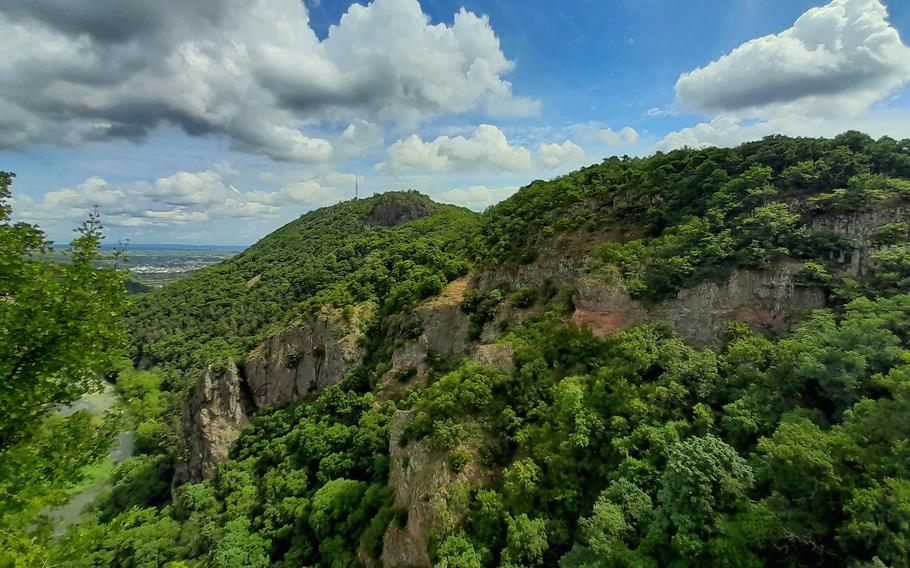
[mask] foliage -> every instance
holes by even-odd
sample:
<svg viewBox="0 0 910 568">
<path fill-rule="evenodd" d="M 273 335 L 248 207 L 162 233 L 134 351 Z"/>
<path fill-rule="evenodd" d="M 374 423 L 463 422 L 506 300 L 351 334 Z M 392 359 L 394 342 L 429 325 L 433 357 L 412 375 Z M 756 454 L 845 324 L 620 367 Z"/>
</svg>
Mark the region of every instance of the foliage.
<svg viewBox="0 0 910 568">
<path fill-rule="evenodd" d="M 548 182 L 536 181 L 480 217 L 409 193 L 355 201 L 305 215 L 231 260 L 139 300 L 130 317 L 139 356 L 160 368 L 122 371 L 117 386 L 138 435 L 140 455 L 117 468 L 114 486 L 99 498 L 86 522 L 71 529 L 51 552 L 50 561 L 77 558 L 80 565 L 319 566 L 348 566 L 380 558 L 387 527 L 408 528 L 407 511 L 395 509 L 389 484 L 391 415 L 407 409 L 411 418 L 398 444 L 422 443 L 459 484 L 452 487 L 429 551 L 437 568 L 512 566 L 811 566 L 908 565 L 910 494 L 910 294 L 906 225 L 890 223 L 873 231 L 870 272 L 850 283 L 834 261 L 860 245 L 817 220 L 887 207 L 906 198 L 910 166 L 910 143 L 849 132 L 830 140 L 772 137 L 732 149 L 685 149 L 646 158 L 614 158 Z M 787 256 L 803 261 L 794 282 L 835 291 L 838 304 L 809 314 L 787 334 L 772 337 L 733 322 L 720 345 L 690 346 L 659 325 L 639 325 L 601 340 L 567 322 L 572 290 L 468 289 L 459 307 L 471 320 L 471 338 L 479 338 L 505 301 L 518 308 L 541 306 L 500 339 L 514 348 L 514 369 L 507 373 L 467 360 L 433 358 L 421 381 L 392 402 L 373 393 L 397 346 L 422 332 L 407 322 L 407 311 L 468 271 L 471 259 L 481 267 L 533 261 L 540 244 L 569 230 L 602 241 L 585 276 L 616 281 L 645 302 L 658 302 L 700 282 L 723 279 L 736 267 L 762 269 Z M 180 487 L 173 502 L 167 492 L 174 465 L 175 432 L 185 382 L 208 361 L 241 354 L 268 332 L 328 305 L 350 315 L 367 300 L 379 308 L 366 328 L 364 366 L 315 398 L 260 414 L 243 430 L 228 459 L 205 481 Z M 429 216 L 395 228 L 364 222 L 385 199 L 421 207 Z"/>
<path fill-rule="evenodd" d="M 122 273 L 115 268 L 94 268 L 102 235 L 99 214 L 94 211 L 78 230 L 64 263 L 45 263 L 35 258 L 50 252 L 50 244 L 36 226 L 11 222 L 10 191 L 13 175 L 0 171 L 0 557 L 0 565 L 36 565 L 48 559 L 43 545 L 50 527 L 42 512 L 65 501 L 84 479 L 87 468 L 106 455 L 113 438 L 115 423 L 84 411 L 65 411 L 64 407 L 86 393 L 100 390 L 105 377 L 121 354 L 125 338 L 121 318 L 127 302 Z"/>
<path fill-rule="evenodd" d="M 830 282 L 833 277 L 825 266 L 819 262 L 811 261 L 807 261 L 803 265 L 800 271 L 795 275 L 794 280 L 796 284 L 806 286 L 822 285 Z"/>
<path fill-rule="evenodd" d="M 338 386 L 328 389 L 312 403 L 279 410 L 260 417 L 238 442 L 229 461 L 221 466 L 210 480 L 182 487 L 176 502 L 168 503 L 170 485 L 155 485 L 170 476 L 161 474 L 161 468 L 169 465 L 163 457 L 143 456 L 126 462 L 117 470 L 115 487 L 101 498 L 94 512 L 94 521 L 71 530 L 65 537 L 66 546 L 83 549 L 86 565 L 129 565 L 128 554 L 139 554 L 139 540 L 154 532 L 161 541 L 160 561 L 192 558 L 211 566 L 349 566 L 354 564 L 359 550 L 378 558 L 382 534 L 392 518 L 391 493 L 386 484 L 388 472 L 388 434 L 390 409 L 375 408 L 373 395 L 346 390 Z M 138 514 L 145 518 L 140 524 L 131 524 Z"/>
<path fill-rule="evenodd" d="M 662 565 L 803 565 L 843 560 L 895 562 L 904 549 L 902 528 L 885 519 L 900 514 L 903 484 L 910 472 L 903 463 L 906 429 L 894 427 L 897 414 L 910 403 L 905 354 L 910 342 L 905 318 L 910 314 L 910 296 L 858 300 L 848 305 L 842 317 L 820 310 L 783 339 L 772 340 L 735 328 L 730 340 L 721 350 L 692 348 L 653 327 L 638 327 L 618 333 L 603 343 L 552 318 L 519 329 L 506 338 L 515 345 L 517 369 L 512 376 L 497 375 L 469 363 L 422 390 L 412 403 L 417 415 L 410 434 L 438 439 L 442 432 L 467 426 L 474 444 L 497 438 L 513 455 L 497 484 L 474 493 L 467 517 L 436 552 L 441 563 L 454 543 L 481 556 L 485 565 L 532 564 L 575 566 Z"/>
<path fill-rule="evenodd" d="M 876 287 L 896 290 L 906 290 L 910 285 L 910 244 L 901 244 L 884 248 L 872 254 L 871 259 Z"/>
<path fill-rule="evenodd" d="M 510 198 L 490 208 L 484 215 L 475 248 L 477 259 L 484 264 L 530 261 L 538 247 L 556 233 L 571 230 L 606 230 L 624 237 L 607 243 L 597 253 L 597 261 L 589 268 L 594 274 L 625 286 L 634 297 L 654 303 L 675 295 L 680 289 L 726 277 L 734 267 L 762 268 L 784 254 L 818 261 L 849 248 L 849 243 L 808 227 L 814 216 L 867 210 L 910 197 L 908 140 L 874 139 L 852 131 L 831 139 L 771 137 L 734 148 L 681 149 L 644 158 L 613 158 L 549 182 L 535 181 Z"/>
<path fill-rule="evenodd" d="M 293 318 L 314 311 L 324 305 L 344 306 L 377 299 L 385 314 L 405 310 L 420 300 L 439 293 L 448 281 L 468 271 L 464 260 L 465 234 L 472 234 L 477 215 L 461 208 L 435 204 L 416 192 L 405 192 L 352 201 L 307 213 L 259 241 L 241 254 L 162 289 L 138 297 L 129 317 L 136 351 L 147 360 L 181 370 L 196 369 L 247 353 L 255 343 Z M 397 227 L 372 226 L 364 222 L 375 208 L 387 202 L 424 207 L 429 216 Z"/>
<path fill-rule="evenodd" d="M 36 227 L 22 223 L 11 223 L 9 206 L 11 174 L 0 172 L 0 377 L 0 451 L 33 428 L 51 408 L 73 402 L 86 392 L 100 389 L 104 374 L 110 371 L 125 338 L 120 318 L 125 308 L 126 298 L 122 273 L 115 269 L 95 269 L 92 262 L 97 256 L 102 234 L 99 214 L 95 211 L 81 226 L 68 254 L 68 262 L 57 264 L 35 261 L 31 255 L 49 252 L 51 246 Z"/>
<path fill-rule="evenodd" d="M 470 339 L 478 339 L 481 335 L 486 324 L 492 322 L 495 317 L 497 307 L 503 300 L 502 293 L 497 289 L 485 292 L 481 290 L 473 289 L 466 292 L 462 301 L 461 306 L 462 311 L 469 314 L 471 323 L 470 334 Z"/>
</svg>

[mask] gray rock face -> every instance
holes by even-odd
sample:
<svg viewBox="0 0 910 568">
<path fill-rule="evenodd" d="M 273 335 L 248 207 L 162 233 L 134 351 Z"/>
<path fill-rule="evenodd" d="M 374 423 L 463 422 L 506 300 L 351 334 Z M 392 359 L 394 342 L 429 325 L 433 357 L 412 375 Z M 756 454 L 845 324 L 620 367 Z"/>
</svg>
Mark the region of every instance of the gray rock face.
<svg viewBox="0 0 910 568">
<path fill-rule="evenodd" d="M 552 238 L 545 240 L 538 245 L 535 259 L 528 263 L 511 263 L 490 267 L 482 273 L 476 275 L 474 284 L 476 288 L 488 290 L 506 285 L 512 288 L 538 288 L 547 283 L 556 287 L 570 286 L 574 285 L 593 251 L 607 242 L 626 242 L 641 236 L 638 231 L 613 227 L 606 227 L 595 231 L 579 230 L 559 234 Z M 579 204 L 579 214 L 593 204 Z"/>
<path fill-rule="evenodd" d="M 189 460 L 182 469 L 181 475 L 187 481 L 201 480 L 212 473 L 217 464 L 227 459 L 229 451 L 249 417 L 246 398 L 243 393 L 242 379 L 237 366 L 230 362 L 226 371 L 221 374 L 208 370 L 196 384 L 185 408 L 183 421 L 184 435 L 188 443 L 190 454 Z"/>
<path fill-rule="evenodd" d="M 411 221 L 423 218 L 429 215 L 432 211 L 430 207 L 425 204 L 417 203 L 411 203 L 396 201 L 378 203 L 367 217 L 363 221 L 364 224 L 371 226 L 396 227 Z"/>
<path fill-rule="evenodd" d="M 230 448 L 253 413 L 270 406 L 281 405 L 300 400 L 342 380 L 350 371 L 361 364 L 364 353 L 358 342 L 361 333 L 356 322 L 372 311 L 372 305 L 364 305 L 355 310 L 351 322 L 345 321 L 337 310 L 325 310 L 317 316 L 298 323 L 269 338 L 253 351 L 240 369 L 231 362 L 223 375 L 208 370 L 197 383 L 184 409 L 184 434 L 189 452 L 189 460 L 180 466 L 175 484 L 203 479 L 211 474 L 217 464 L 227 459 Z"/>
<path fill-rule="evenodd" d="M 892 207 L 881 208 L 870 211 L 824 216 L 811 223 L 811 228 L 832 230 L 843 234 L 851 240 L 855 248 L 852 254 L 833 259 L 843 265 L 843 269 L 848 273 L 855 276 L 862 276 L 867 272 L 868 258 L 874 247 L 871 241 L 871 236 L 874 230 L 886 224 L 904 222 L 910 222 L 910 207 L 904 204 L 899 204 Z"/>
<path fill-rule="evenodd" d="M 587 282 L 580 284 L 573 299 L 576 309 L 571 320 L 577 325 L 589 328 L 597 336 L 604 337 L 622 329 L 644 322 L 662 322 L 678 332 L 683 339 L 696 344 L 709 344 L 717 339 L 727 321 L 736 320 L 779 332 L 785 330 L 793 319 L 805 311 L 823 307 L 827 298 L 821 289 L 800 287 L 794 284 L 794 275 L 803 265 L 798 262 L 790 261 L 781 263 L 769 270 L 736 270 L 725 284 L 707 283 L 681 291 L 678 297 L 653 307 L 649 308 L 634 300 L 620 287 Z"/>
<path fill-rule="evenodd" d="M 422 334 L 416 341 L 409 341 L 394 350 L 391 360 L 391 367 L 383 376 L 379 383 L 378 400 L 383 401 L 391 400 L 403 394 L 406 389 L 423 385 L 426 373 L 428 356 L 427 343 L 427 336 Z"/>
<path fill-rule="evenodd" d="M 576 256 L 558 254 L 552 254 L 548 252 L 539 256 L 532 263 L 512 265 L 507 268 L 499 268 L 480 274 L 477 280 L 477 287 L 483 289 L 493 289 L 507 282 L 512 288 L 531 287 L 538 287 L 548 282 L 554 286 L 561 287 L 572 283 L 583 265 L 583 259 Z"/>
<path fill-rule="evenodd" d="M 399 444 L 404 430 L 413 419 L 413 412 L 399 411 L 393 415 L 390 433 L 390 471 L 389 484 L 395 493 L 394 507 L 408 510 L 407 524 L 403 527 L 390 526 L 384 535 L 381 562 L 384 567 L 427 567 L 431 565 L 428 549 L 427 529 L 435 523 L 435 512 L 428 500 L 424 502 L 424 497 L 431 497 L 439 487 L 449 481 L 444 464 L 436 463 L 431 466 L 431 453 L 427 441 L 413 442 L 404 447 Z"/>
<path fill-rule="evenodd" d="M 454 281 L 449 284 L 441 295 L 422 304 L 414 309 L 414 316 L 418 319 L 425 338 L 421 340 L 427 351 L 446 357 L 463 354 L 467 350 L 469 341 L 470 319 L 460 308 L 461 302 L 468 285 L 467 279 L 463 278 Z"/>
<path fill-rule="evenodd" d="M 472 358 L 483 365 L 495 369 L 501 373 L 510 374 L 514 371 L 515 366 L 514 361 L 514 347 L 510 344 L 505 343 L 501 344 L 487 344 L 478 346 L 475 351 Z"/>
<path fill-rule="evenodd" d="M 265 341 L 248 356 L 244 364 L 244 373 L 255 407 L 259 409 L 300 400 L 342 380 L 348 372 L 360 365 L 364 354 L 357 340 L 358 333 L 345 324 L 337 314 L 325 312 L 320 315 L 283 330 Z"/>
<path fill-rule="evenodd" d="M 383 538 L 382 566 L 386 568 L 409 568 L 428 567 L 432 565 L 429 555 L 429 543 L 432 531 L 440 525 L 440 511 L 448 511 L 447 503 L 456 485 L 486 481 L 487 475 L 472 461 L 457 475 L 448 469 L 444 452 L 433 452 L 427 441 L 412 441 L 402 448 L 400 441 L 405 429 L 415 417 L 411 411 L 398 411 L 393 415 L 390 433 L 390 472 L 389 483 L 395 494 L 394 507 L 407 510 L 407 522 L 403 528 L 391 523 Z"/>
<path fill-rule="evenodd" d="M 422 376 L 425 370 L 428 352 L 429 339 L 426 334 L 421 334 L 416 341 L 410 341 L 395 350 L 392 355 L 391 364 L 393 370 L 416 369 L 418 374 Z"/>
</svg>

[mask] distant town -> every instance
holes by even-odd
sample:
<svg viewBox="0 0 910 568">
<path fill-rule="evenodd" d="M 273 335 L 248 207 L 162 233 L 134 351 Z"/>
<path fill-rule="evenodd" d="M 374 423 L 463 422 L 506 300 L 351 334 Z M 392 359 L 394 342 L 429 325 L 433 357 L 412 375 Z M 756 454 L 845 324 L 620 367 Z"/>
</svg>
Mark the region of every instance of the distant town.
<svg viewBox="0 0 910 568">
<path fill-rule="evenodd" d="M 126 256 L 128 261 L 126 265 L 133 279 L 143 285 L 156 288 L 181 279 L 190 275 L 203 268 L 230 258 L 242 251 L 242 246 L 232 247 L 214 246 L 208 247 L 202 246 L 156 245 L 135 246 L 131 245 L 127 249 Z"/>
</svg>

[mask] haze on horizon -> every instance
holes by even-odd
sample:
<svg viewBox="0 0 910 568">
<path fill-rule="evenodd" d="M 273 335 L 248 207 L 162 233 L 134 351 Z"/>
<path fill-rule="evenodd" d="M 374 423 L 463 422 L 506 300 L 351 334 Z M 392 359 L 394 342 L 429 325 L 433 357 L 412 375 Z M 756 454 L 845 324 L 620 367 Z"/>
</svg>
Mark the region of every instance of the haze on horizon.
<svg viewBox="0 0 910 568">
<path fill-rule="evenodd" d="M 910 4 L 896 0 L 735 0 L 729 2 L 628 0 L 555 6 L 540 0 L 521 2 L 377 0 L 371 3 L 283 0 L 172 0 L 142 3 L 96 0 L 86 5 L 58 0 L 8 0 L 0 6 L 0 169 L 16 172 L 13 207 L 19 220 L 39 223 L 53 240 L 66 241 L 94 204 L 100 207 L 110 240 L 127 239 L 139 243 L 248 244 L 308 210 L 353 197 L 355 181 L 363 194 L 412 187 L 438 200 L 481 210 L 535 178 L 550 178 L 613 155 L 642 155 L 683 146 L 732 145 L 769 135 L 830 136 L 849 129 L 901 139 L 910 137 L 910 47 Z"/>
</svg>

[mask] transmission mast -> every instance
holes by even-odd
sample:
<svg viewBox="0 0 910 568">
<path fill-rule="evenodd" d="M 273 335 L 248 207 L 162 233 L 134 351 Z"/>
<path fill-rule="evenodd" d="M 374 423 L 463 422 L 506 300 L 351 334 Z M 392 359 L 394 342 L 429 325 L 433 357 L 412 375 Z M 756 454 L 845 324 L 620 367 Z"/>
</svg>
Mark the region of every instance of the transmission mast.
<svg viewBox="0 0 910 568">
<path fill-rule="evenodd" d="M 359 199 L 359 181 L 357 177 L 355 177 L 355 200 Z"/>
</svg>

